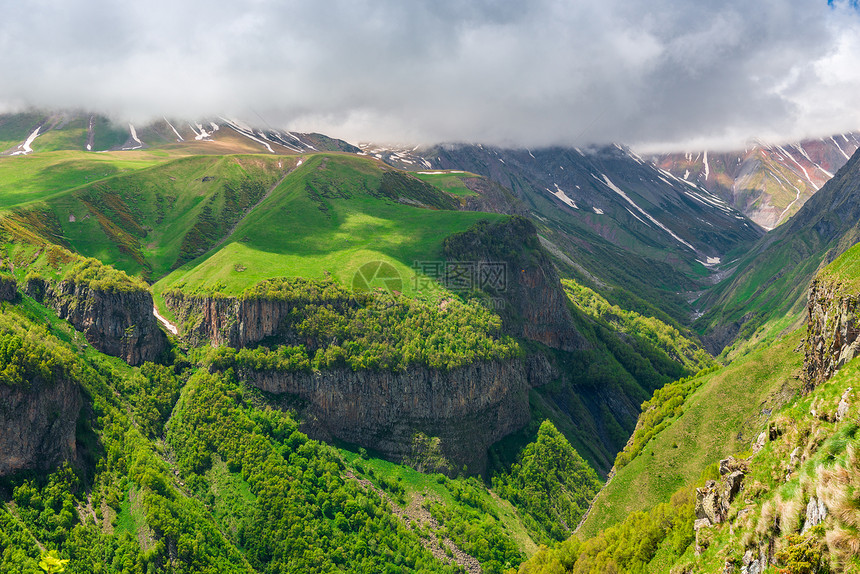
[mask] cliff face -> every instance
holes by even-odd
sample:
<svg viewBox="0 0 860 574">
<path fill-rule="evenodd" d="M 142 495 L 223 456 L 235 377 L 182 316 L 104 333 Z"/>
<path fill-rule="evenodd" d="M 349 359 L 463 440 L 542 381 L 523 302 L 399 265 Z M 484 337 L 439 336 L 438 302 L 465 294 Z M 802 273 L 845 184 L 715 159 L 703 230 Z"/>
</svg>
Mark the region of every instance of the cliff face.
<svg viewBox="0 0 860 574">
<path fill-rule="evenodd" d="M 15 299 L 17 295 L 17 284 L 14 278 L 10 277 L 0 277 L 0 301 L 11 301 Z"/>
<path fill-rule="evenodd" d="M 288 394 L 307 402 L 307 413 L 320 427 L 316 434 L 333 436 L 339 439 L 377 450 L 396 460 L 402 460 L 410 456 L 414 435 L 419 432 L 439 438 L 442 454 L 459 470 L 465 464 L 471 472 L 484 472 L 487 461 L 487 447 L 525 425 L 529 419 L 528 389 L 543 384 L 552 379 L 552 368 L 543 356 L 537 355 L 526 360 L 485 362 L 447 371 L 416 367 L 402 372 L 337 369 L 314 372 L 286 372 L 245 370 L 240 373 L 245 380 L 264 391 L 277 394 Z"/>
<path fill-rule="evenodd" d="M 808 328 L 805 352 L 804 370 L 808 385 L 815 385 L 827 380 L 843 365 L 855 357 L 860 349 L 858 338 L 860 331 L 860 312 L 858 312 L 858 295 L 843 293 L 838 282 L 819 278 L 814 280 L 810 288 L 807 308 L 808 314 Z"/>
<path fill-rule="evenodd" d="M 28 282 L 26 289 L 31 296 L 55 311 L 60 318 L 68 320 L 78 330 L 83 332 L 91 345 L 100 351 L 121 358 L 131 365 L 139 365 L 144 362 L 157 360 L 168 346 L 168 341 L 153 315 L 153 301 L 150 293 L 145 291 L 106 291 L 91 289 L 87 285 L 71 281 L 62 281 L 55 286 L 43 280 L 36 279 Z"/>
<path fill-rule="evenodd" d="M 82 397 L 78 386 L 74 381 L 62 379 L 50 384 L 38 379 L 30 382 L 29 388 L 0 385 L 0 477 L 24 470 L 47 470 L 66 460 L 73 459 L 76 453 L 75 436 L 76 423 L 82 404 Z"/>
<path fill-rule="evenodd" d="M 565 351 L 581 350 L 588 347 L 588 343 L 574 327 L 568 306 L 568 300 L 561 287 L 559 278 L 554 266 L 540 246 L 536 229 L 528 219 L 514 217 L 504 222 L 479 224 L 465 232 L 456 234 L 445 240 L 444 249 L 449 264 L 468 266 L 477 270 L 476 286 L 491 296 L 496 310 L 504 321 L 506 329 L 513 335 L 542 343 L 553 348 Z"/>
<path fill-rule="evenodd" d="M 279 332 L 283 321 L 294 306 L 286 301 L 263 299 L 249 299 L 208 297 L 202 298 L 189 298 L 174 294 L 165 294 L 164 301 L 175 313 L 179 323 L 186 325 L 183 335 L 189 338 L 192 344 L 198 345 L 208 343 L 239 348 L 258 342 Z M 193 322 L 188 323 L 193 316 Z"/>
</svg>

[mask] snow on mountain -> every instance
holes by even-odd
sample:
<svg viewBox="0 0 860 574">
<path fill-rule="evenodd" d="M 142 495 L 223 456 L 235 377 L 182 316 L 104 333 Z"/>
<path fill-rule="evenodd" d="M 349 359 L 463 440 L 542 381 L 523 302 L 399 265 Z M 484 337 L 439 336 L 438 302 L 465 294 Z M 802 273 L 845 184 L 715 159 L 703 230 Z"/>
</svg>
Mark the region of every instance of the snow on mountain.
<svg viewBox="0 0 860 574">
<path fill-rule="evenodd" d="M 773 229 L 792 215 L 842 167 L 860 146 L 860 133 L 855 132 L 777 145 L 754 142 L 744 150 L 719 153 L 707 151 L 666 154 L 649 158 L 655 165 L 686 181 L 694 181 L 746 215 L 765 229 Z"/>
</svg>

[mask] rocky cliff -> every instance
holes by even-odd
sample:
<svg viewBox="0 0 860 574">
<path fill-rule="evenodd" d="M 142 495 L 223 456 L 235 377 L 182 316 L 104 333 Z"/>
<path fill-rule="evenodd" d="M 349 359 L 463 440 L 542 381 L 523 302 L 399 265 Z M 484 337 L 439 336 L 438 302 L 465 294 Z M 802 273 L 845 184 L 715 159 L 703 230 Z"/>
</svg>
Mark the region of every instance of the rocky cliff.
<svg viewBox="0 0 860 574">
<path fill-rule="evenodd" d="M 480 289 L 490 296 L 494 308 L 502 318 L 508 331 L 513 335 L 542 343 L 552 348 L 567 351 L 581 350 L 588 347 L 588 343 L 574 327 L 568 306 L 568 302 L 553 264 L 541 247 L 534 224 L 520 216 L 498 223 L 481 222 L 468 231 L 453 235 L 444 242 L 444 252 L 449 264 L 473 270 L 475 274 L 468 289 Z M 459 284 L 449 284 L 448 289 L 459 289 Z"/>
<path fill-rule="evenodd" d="M 807 310 L 808 315 L 807 338 L 805 348 L 804 372 L 808 386 L 813 386 L 830 378 L 839 368 L 858 354 L 860 343 L 857 339 L 860 332 L 860 310 L 858 310 L 858 295 L 845 292 L 839 282 L 819 277 L 813 281 L 809 291 Z"/>
<path fill-rule="evenodd" d="M 13 301 L 17 296 L 17 283 L 14 277 L 2 275 L 0 275 L 0 301 Z"/>
<path fill-rule="evenodd" d="M 68 280 L 61 281 L 55 285 L 41 278 L 31 278 L 26 285 L 27 294 L 55 311 L 60 318 L 68 320 L 76 329 L 84 333 L 89 343 L 95 348 L 107 354 L 119 357 L 132 365 L 139 365 L 144 362 L 157 360 L 168 346 L 167 337 L 158 325 L 153 313 L 153 303 L 151 293 L 143 290 L 104 290 L 92 288 L 85 283 Z"/>
<path fill-rule="evenodd" d="M 10 386 L 0 383 L 0 476 L 6 476 L 16 472 L 28 470 L 47 470 L 63 461 L 73 459 L 76 453 L 75 435 L 76 423 L 82 404 L 82 397 L 78 384 L 67 378 L 61 378 L 51 383 L 38 378 L 29 382 L 29 386 Z"/>
<path fill-rule="evenodd" d="M 178 292 L 164 293 L 165 303 L 175 314 L 185 336 L 195 345 L 208 344 L 240 348 L 256 343 L 279 332 L 282 328 L 284 320 L 295 306 L 294 302 L 275 299 L 220 297 L 187 297 Z"/>
<path fill-rule="evenodd" d="M 379 451 L 398 461 L 411 457 L 414 437 L 419 433 L 438 438 L 441 452 L 458 471 L 465 464 L 471 472 L 483 472 L 487 462 L 487 447 L 526 424 L 529 419 L 528 389 L 549 382 L 553 375 L 551 366 L 541 354 L 525 360 L 482 362 L 447 371 L 413 366 L 400 372 L 340 369 L 290 372 L 242 370 L 240 376 L 255 386 L 269 393 L 290 395 L 306 401 L 305 418 L 313 420 L 318 427 L 314 433 L 323 438 L 333 437 Z"/>
</svg>

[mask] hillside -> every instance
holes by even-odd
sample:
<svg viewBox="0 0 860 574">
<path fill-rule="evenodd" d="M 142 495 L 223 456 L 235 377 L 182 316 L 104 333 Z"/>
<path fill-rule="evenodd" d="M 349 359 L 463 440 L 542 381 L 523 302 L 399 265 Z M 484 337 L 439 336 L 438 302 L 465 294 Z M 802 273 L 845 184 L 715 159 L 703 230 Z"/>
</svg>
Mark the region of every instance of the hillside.
<svg viewBox="0 0 860 574">
<path fill-rule="evenodd" d="M 477 145 L 443 145 L 413 150 L 395 150 L 365 145 L 363 152 L 402 169 L 432 174 L 434 170 L 444 169 L 478 174 L 511 191 L 512 198 L 497 197 L 493 202 L 475 202 L 480 208 L 505 213 L 514 211 L 532 218 L 551 250 L 564 254 L 556 260 L 565 273 L 605 293 L 616 304 L 650 306 L 648 313 L 666 312 L 676 321 L 687 325 L 693 313 L 690 297 L 710 285 L 718 264 L 733 250 L 741 252 L 763 234 L 761 229 L 718 197 L 697 184 L 658 169 L 635 154 L 619 146 L 595 149 L 553 148 L 526 150 L 506 149 Z"/>
<path fill-rule="evenodd" d="M 0 291 L 0 392 L 33 417 L 0 421 L 21 431 L 1 440 L 0 533 L 3 560 L 29 573 L 47 552 L 70 561 L 71 571 L 87 571 L 106 561 L 136 569 L 230 570 L 506 572 L 580 561 L 665 571 L 673 564 L 709 565 L 727 555 L 720 530 L 693 532 L 697 486 L 720 476 L 713 464 L 730 456 L 743 457 L 803 391 L 819 386 L 857 354 L 852 314 L 834 325 L 832 308 L 849 309 L 857 253 L 852 249 L 818 277 L 806 343 L 796 325 L 809 281 L 824 262 L 854 243 L 857 154 L 791 220 L 762 238 L 760 229 L 702 187 L 660 171 L 625 149 L 513 151 L 472 146 L 439 147 L 426 155 L 357 150 L 320 136 L 289 146 L 288 136 L 235 123 L 159 123 L 133 130 L 114 151 L 94 154 L 57 143 L 95 130 L 62 116 L 6 118 L 9 134 L 41 120 L 29 151 L 0 159 L 0 173 L 15 191 L 3 195 Z M 699 322 L 726 340 L 742 333 L 729 365 L 719 366 L 690 327 L 691 300 L 706 290 L 697 304 L 712 306 Z M 608 547 L 641 534 L 650 542 L 623 559 Z"/>
<path fill-rule="evenodd" d="M 772 567 L 781 572 L 857 572 L 856 439 L 857 317 L 858 245 L 853 246 L 816 274 L 807 291 L 806 326 L 734 359 L 728 366 L 666 385 L 645 404 L 636 430 L 616 462 L 613 475 L 601 491 L 577 534 L 559 546 L 541 551 L 520 568 L 521 574 L 606 570 L 660 572 L 763 572 Z M 851 192 L 851 165 L 835 181 Z M 831 221 L 846 212 L 839 208 L 822 215 Z M 825 189 L 823 194 L 835 208 L 843 204 Z M 818 225 L 822 219 L 813 216 L 805 222 Z"/>
<path fill-rule="evenodd" d="M 0 159 L 0 172 L 17 189 L 0 215 L 4 298 L 3 314 L 33 332 L 27 320 L 50 324 L 44 345 L 62 350 L 72 367 L 58 382 L 84 398 L 59 411 L 48 394 L 13 390 L 14 401 L 43 413 L 53 408 L 63 422 L 45 436 L 38 428 L 14 446 L 32 458 L 47 455 L 36 475 L 4 470 L 2 549 L 28 572 L 47 550 L 69 561 L 73 571 L 88 571 L 104 557 L 142 569 L 192 564 L 268 572 L 283 565 L 314 572 L 283 516 L 305 516 L 325 538 L 306 537 L 307 546 L 320 549 L 313 567 L 376 570 L 382 555 L 411 571 L 500 571 L 517 566 L 542 543 L 562 540 L 573 530 L 635 424 L 640 404 L 661 386 L 713 364 L 688 331 L 660 312 L 658 319 L 614 304 L 567 278 L 570 271 L 524 213 L 512 191 L 474 173 L 406 173 L 368 157 L 342 153 L 260 154 L 195 154 L 196 144 L 174 147 L 142 128 L 134 132 L 148 147 L 95 154 L 79 151 L 36 151 Z M 36 520 L 44 506 L 71 509 L 59 528 Z M 288 494 L 266 478 L 275 466 L 279 476 L 303 475 Z M 49 452 L 32 444 L 48 435 L 74 447 Z M 391 533 L 368 550 L 365 538 L 380 528 Z M 345 505 L 314 512 L 318 500 L 333 497 Z M 43 502 L 53 487 L 65 492 L 62 502 Z M 203 542 L 190 549 L 185 542 L 193 529 Z"/>
<path fill-rule="evenodd" d="M 799 325 L 806 302 L 807 289 L 816 272 L 860 240 L 858 189 L 860 185 L 860 154 L 855 152 L 850 161 L 786 223 L 769 233 L 745 254 L 726 265 L 728 277 L 704 294 L 697 304 L 706 313 L 696 322 L 696 329 L 704 335 L 703 339 L 711 352 L 718 353 L 737 339 L 745 340 L 766 338 L 787 328 Z"/>
</svg>

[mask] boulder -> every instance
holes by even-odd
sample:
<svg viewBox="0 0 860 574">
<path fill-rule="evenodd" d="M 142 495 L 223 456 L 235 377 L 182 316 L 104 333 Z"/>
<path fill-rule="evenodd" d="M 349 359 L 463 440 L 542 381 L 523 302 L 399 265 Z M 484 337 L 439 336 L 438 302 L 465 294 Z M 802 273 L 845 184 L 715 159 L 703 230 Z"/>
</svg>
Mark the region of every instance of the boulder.
<svg viewBox="0 0 860 574">
<path fill-rule="evenodd" d="M 835 419 L 837 422 L 843 420 L 847 414 L 849 409 L 850 405 L 849 397 L 852 391 L 852 387 L 849 387 L 843 394 L 839 403 L 836 410 Z"/>
<path fill-rule="evenodd" d="M 801 534 L 806 533 L 811 528 L 821 523 L 827 517 L 828 510 L 824 503 L 820 498 L 812 497 L 807 505 L 805 522 Z"/>
<path fill-rule="evenodd" d="M 696 502 L 695 511 L 697 519 L 706 519 L 713 525 L 723 521 L 724 515 L 720 501 L 720 494 L 716 482 L 712 480 L 706 483 L 705 487 L 696 489 Z"/>
<path fill-rule="evenodd" d="M 767 440 L 767 431 L 762 431 L 759 435 L 756 440 L 753 444 L 752 449 L 754 455 L 763 449 L 765 444 Z"/>
</svg>

